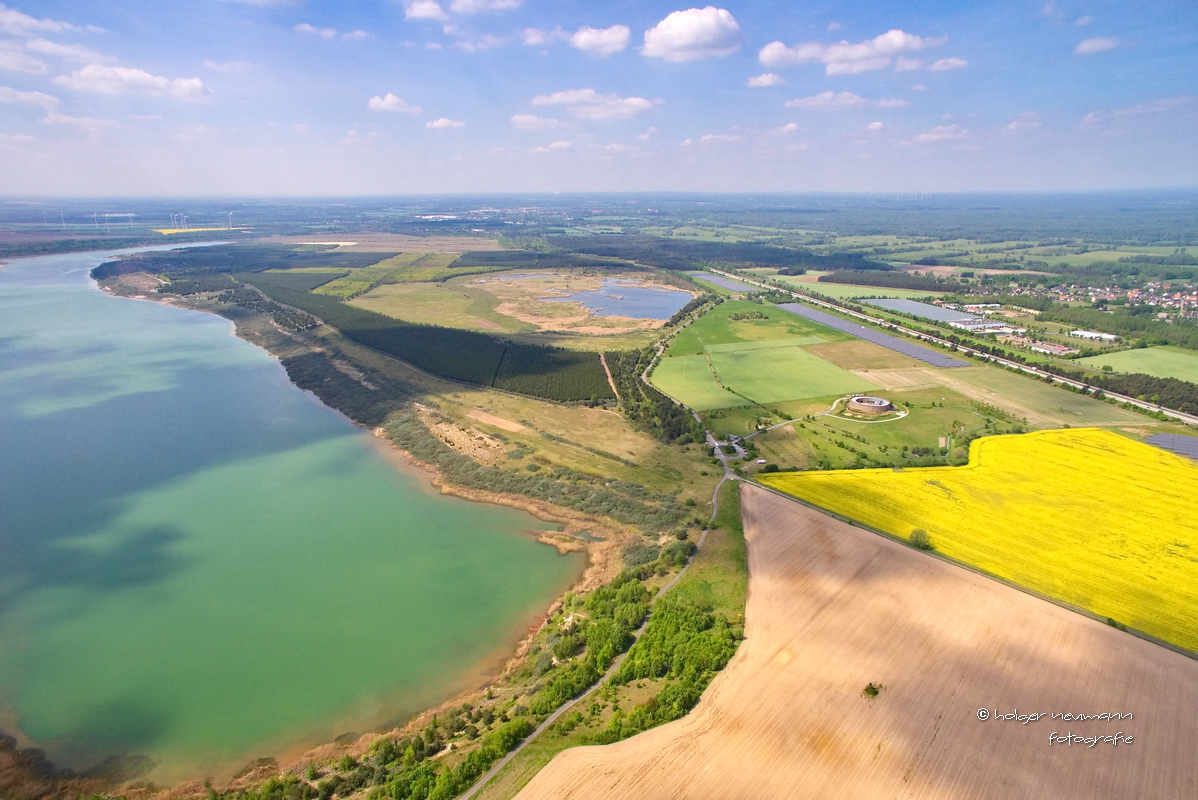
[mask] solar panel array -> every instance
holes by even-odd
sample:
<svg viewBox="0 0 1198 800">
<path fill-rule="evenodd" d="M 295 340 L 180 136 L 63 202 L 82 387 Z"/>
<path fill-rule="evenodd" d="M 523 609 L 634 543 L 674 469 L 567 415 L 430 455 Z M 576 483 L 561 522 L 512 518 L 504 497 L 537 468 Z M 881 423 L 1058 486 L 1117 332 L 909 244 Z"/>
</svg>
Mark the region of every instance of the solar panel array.
<svg viewBox="0 0 1198 800">
<path fill-rule="evenodd" d="M 1146 442 L 1158 447 L 1198 461 L 1198 437 L 1185 436 L 1177 434 L 1157 434 L 1146 438 Z"/>
<path fill-rule="evenodd" d="M 690 275 L 704 281 L 735 292 L 761 291 L 756 287 L 720 276 L 705 272 L 691 272 Z"/>
<path fill-rule="evenodd" d="M 947 368 L 969 366 L 969 362 L 891 335 L 885 334 L 863 326 L 796 303 L 786 303 L 777 307 L 818 323 L 852 335 L 922 361 L 934 366 Z"/>
</svg>

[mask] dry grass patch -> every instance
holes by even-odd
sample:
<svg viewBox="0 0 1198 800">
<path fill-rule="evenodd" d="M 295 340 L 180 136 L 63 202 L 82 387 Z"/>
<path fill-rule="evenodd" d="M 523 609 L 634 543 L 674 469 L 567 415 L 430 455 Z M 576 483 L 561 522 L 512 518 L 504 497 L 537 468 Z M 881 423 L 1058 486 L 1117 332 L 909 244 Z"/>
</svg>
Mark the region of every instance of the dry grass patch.
<svg viewBox="0 0 1198 800">
<path fill-rule="evenodd" d="M 1197 662 L 759 489 L 746 486 L 743 496 L 750 575 L 746 642 L 688 717 L 612 746 L 579 748 L 563 752 L 518 795 L 526 799 L 602 798 L 751 800 L 788 797 L 857 800 L 900 798 L 1058 800 L 1062 798 L 1180 798 L 1195 794 L 1191 743 L 1198 731 L 1192 709 L 1198 701 Z M 977 719 L 978 708 L 1026 712 L 1131 712 L 1133 720 L 1069 722 L 1047 718 L 1029 724 Z M 1049 746 L 1052 731 L 1090 736 L 1123 732 L 1134 737 L 1133 745 Z M 883 687 L 875 699 L 862 696 L 870 681 Z"/>
</svg>

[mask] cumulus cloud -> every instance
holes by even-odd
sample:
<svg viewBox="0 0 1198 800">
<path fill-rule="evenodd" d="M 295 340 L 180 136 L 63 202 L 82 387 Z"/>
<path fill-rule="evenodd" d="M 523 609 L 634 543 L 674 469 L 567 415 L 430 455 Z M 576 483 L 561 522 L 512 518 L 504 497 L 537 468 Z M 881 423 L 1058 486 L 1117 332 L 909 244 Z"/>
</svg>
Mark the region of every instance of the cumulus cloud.
<svg viewBox="0 0 1198 800">
<path fill-rule="evenodd" d="M 629 148 L 625 145 L 621 143 L 613 143 L 608 145 L 604 148 L 607 152 L 614 153 L 621 153 L 628 152 Z"/>
<path fill-rule="evenodd" d="M 916 70 L 922 67 L 923 63 L 920 59 L 911 59 L 899 56 L 895 62 L 895 72 L 903 72 Z"/>
<path fill-rule="evenodd" d="M 387 111 L 418 114 L 423 110 L 420 107 L 411 105 L 391 92 L 383 96 L 374 96 L 367 101 L 367 106 L 370 110 L 381 111 Z"/>
<path fill-rule="evenodd" d="M 1076 46 L 1074 52 L 1079 55 L 1087 55 L 1101 52 L 1115 48 L 1119 45 L 1119 40 L 1114 38 L 1104 37 L 1094 37 L 1083 41 Z"/>
<path fill-rule="evenodd" d="M 530 46 L 539 46 L 547 44 L 555 40 L 570 37 L 570 34 L 557 27 L 552 30 L 544 30 L 533 28 L 527 28 L 523 30 L 521 35 L 523 43 Z"/>
<path fill-rule="evenodd" d="M 659 130 L 655 127 L 649 127 L 646 131 L 642 133 L 637 135 L 637 139 L 642 141 L 646 141 L 650 139 Z"/>
<path fill-rule="evenodd" d="M 536 131 L 557 128 L 561 124 L 559 120 L 543 118 L 535 115 L 523 114 L 512 115 L 510 119 L 511 127 L 521 130 Z"/>
<path fill-rule="evenodd" d="M 752 77 L 746 81 L 746 86 L 753 87 L 766 87 L 780 84 L 784 81 L 780 76 L 774 73 L 764 73 L 764 74 Z"/>
<path fill-rule="evenodd" d="M 598 29 L 587 26 L 581 27 L 569 39 L 571 45 L 592 55 L 599 56 L 607 56 L 624 50 L 629 45 L 631 33 L 629 27 L 622 25 L 615 25 L 605 29 Z"/>
<path fill-rule="evenodd" d="M 785 106 L 789 108 L 823 110 L 834 110 L 869 107 L 888 108 L 895 108 L 909 105 L 908 101 L 901 99 L 886 99 L 870 100 L 850 92 L 839 92 L 826 91 L 810 97 L 786 101 Z"/>
<path fill-rule="evenodd" d="M 85 63 L 96 63 L 116 60 L 111 56 L 104 55 L 82 45 L 65 45 L 41 39 L 35 39 L 25 43 L 25 48 L 30 51 L 63 59 Z"/>
<path fill-rule="evenodd" d="M 20 36 L 43 32 L 56 33 L 74 31 L 103 32 L 103 29 L 92 25 L 80 26 L 65 22 L 53 20 L 46 18 L 38 19 L 0 3 L 0 32 L 11 35 Z"/>
<path fill-rule="evenodd" d="M 1041 127 L 1038 114 L 1031 112 L 1021 114 L 1005 126 L 1003 130 L 1009 133 L 1022 133 L 1031 131 Z"/>
<path fill-rule="evenodd" d="M 426 123 L 425 127 L 431 129 L 456 129 L 465 127 L 465 123 L 461 121 L 456 121 L 443 117 L 436 120 Z"/>
<path fill-rule="evenodd" d="M 654 27 L 645 32 L 642 55 L 659 58 L 669 62 L 682 62 L 709 57 L 728 55 L 740 49 L 742 38 L 739 26 L 731 13 L 724 9 L 708 6 L 702 9 L 695 8 L 671 13 Z"/>
<path fill-rule="evenodd" d="M 801 132 L 801 128 L 797 123 L 791 122 L 777 128 L 772 129 L 768 132 L 774 135 L 788 135 Z"/>
<path fill-rule="evenodd" d="M 46 63 L 39 59 L 30 55 L 16 42 L 0 42 L 0 70 L 4 70 L 29 74 L 44 74 L 48 69 Z"/>
<path fill-rule="evenodd" d="M 218 72 L 231 73 L 245 72 L 253 68 L 254 64 L 252 62 L 235 60 L 226 62 L 216 62 L 209 60 L 205 60 L 204 63 L 205 68 Z"/>
<path fill-rule="evenodd" d="M 0 102 L 34 106 L 49 110 L 55 107 L 59 102 L 58 98 L 41 92 L 33 91 L 22 91 L 7 87 L 0 86 Z"/>
<path fill-rule="evenodd" d="M 947 41 L 947 37 L 923 37 L 907 33 L 898 29 L 893 29 L 874 38 L 853 44 L 846 41 L 832 44 L 817 42 L 808 42 L 789 47 L 780 41 L 774 41 L 761 49 L 758 56 L 760 63 L 768 67 L 780 67 L 818 62 L 825 64 L 825 72 L 829 75 L 855 74 L 888 67 L 896 56 L 942 45 Z"/>
<path fill-rule="evenodd" d="M 560 91 L 552 94 L 535 96 L 531 101 L 534 106 L 565 105 L 571 114 L 581 119 L 608 120 L 627 119 L 649 110 L 656 104 L 652 101 L 638 97 L 623 98 L 616 94 L 602 95 L 591 88 Z"/>
<path fill-rule="evenodd" d="M 412 19 L 421 19 L 444 20 L 448 18 L 448 16 L 436 0 L 412 0 L 409 2 L 405 3 L 405 18 Z"/>
<path fill-rule="evenodd" d="M 884 129 L 884 124 L 879 121 L 869 123 L 866 127 L 866 130 L 876 132 Z"/>
<path fill-rule="evenodd" d="M 934 127 L 928 132 L 920 134 L 915 137 L 915 141 L 920 142 L 932 142 L 954 140 L 962 139 L 968 136 L 968 131 L 954 124 L 952 125 Z"/>
<path fill-rule="evenodd" d="M 318 28 L 306 23 L 301 23 L 294 26 L 294 30 L 301 33 L 314 34 L 326 39 L 334 38 L 337 32 L 334 28 Z"/>
<path fill-rule="evenodd" d="M 571 146 L 571 142 L 563 140 L 554 142 L 547 146 L 535 148 L 532 152 L 535 153 L 547 153 L 569 149 Z"/>
<path fill-rule="evenodd" d="M 936 60 L 929 68 L 933 71 L 945 71 L 968 67 L 968 62 L 962 59 L 953 57 Z"/>
<path fill-rule="evenodd" d="M 139 69 L 90 64 L 68 75 L 56 77 L 53 82 L 71 89 L 113 95 L 135 94 L 172 97 L 184 100 L 202 100 L 211 95 L 198 77 L 169 79 L 161 76 L 156 76 Z"/>
<path fill-rule="evenodd" d="M 471 14 L 511 10 L 518 8 L 521 4 L 521 0 L 453 0 L 450 7 L 453 12 L 463 14 Z"/>
<path fill-rule="evenodd" d="M 1078 26 L 1085 26 L 1089 24 L 1095 20 L 1092 16 L 1081 16 L 1074 22 Z"/>
<path fill-rule="evenodd" d="M 740 135 L 724 134 L 707 134 L 700 137 L 700 143 L 731 143 L 741 141 Z"/>
<path fill-rule="evenodd" d="M 472 53 L 490 49 L 502 46 L 505 42 L 504 38 L 491 34 L 485 34 L 475 39 L 461 39 L 456 42 L 454 46 L 463 52 Z"/>
</svg>

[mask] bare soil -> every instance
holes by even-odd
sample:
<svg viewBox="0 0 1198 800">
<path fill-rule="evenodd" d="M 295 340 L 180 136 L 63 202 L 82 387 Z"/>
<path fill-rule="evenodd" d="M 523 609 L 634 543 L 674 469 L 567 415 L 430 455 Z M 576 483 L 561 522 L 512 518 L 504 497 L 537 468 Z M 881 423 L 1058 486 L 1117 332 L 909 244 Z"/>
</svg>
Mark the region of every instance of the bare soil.
<svg viewBox="0 0 1198 800">
<path fill-rule="evenodd" d="M 742 487 L 750 577 L 746 637 L 735 657 L 686 718 L 611 746 L 578 748 L 561 753 L 517 797 L 534 798 L 822 798 L 995 798 L 1180 798 L 1198 793 L 1192 743 L 1198 733 L 1198 662 L 760 489 Z M 1120 732 L 1134 738 L 1130 744 L 1050 744 L 1050 735 L 1106 736 Z M 1064 713 L 1132 713 L 1132 719 L 1067 721 L 1048 715 Z M 979 718 L 978 711 L 1046 715 L 1032 722 Z M 881 687 L 876 698 L 863 693 L 869 683 Z"/>
</svg>

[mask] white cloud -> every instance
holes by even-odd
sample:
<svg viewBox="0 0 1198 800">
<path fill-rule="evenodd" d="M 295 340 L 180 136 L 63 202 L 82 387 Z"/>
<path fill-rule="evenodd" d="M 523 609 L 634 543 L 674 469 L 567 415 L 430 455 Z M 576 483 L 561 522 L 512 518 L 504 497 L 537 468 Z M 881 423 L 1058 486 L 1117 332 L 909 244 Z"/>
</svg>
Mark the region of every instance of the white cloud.
<svg viewBox="0 0 1198 800">
<path fill-rule="evenodd" d="M 491 34 L 485 34 L 475 40 L 463 39 L 456 41 L 454 46 L 466 53 L 472 53 L 495 48 L 502 46 L 505 42 L 504 38 Z"/>
<path fill-rule="evenodd" d="M 621 153 L 628 152 L 629 148 L 625 145 L 620 143 L 613 143 L 608 145 L 604 148 L 607 152 L 616 153 Z"/>
<path fill-rule="evenodd" d="M 204 63 L 205 68 L 218 72 L 231 73 L 245 72 L 253 68 L 254 64 L 252 62 L 235 60 L 226 62 L 216 62 L 209 60 L 205 60 Z"/>
<path fill-rule="evenodd" d="M 1092 126 L 1105 124 L 1116 118 L 1167 112 L 1178 107 L 1187 105 L 1198 100 L 1198 96 L 1177 96 L 1138 104 L 1128 107 L 1107 111 L 1098 111 L 1090 112 L 1082 121 L 1082 126 Z"/>
<path fill-rule="evenodd" d="M 44 74 L 48 69 L 45 62 L 28 54 L 15 42 L 0 42 L 0 70 L 4 70 L 29 74 Z"/>
<path fill-rule="evenodd" d="M 79 26 L 64 22 L 48 19 L 37 19 L 0 3 L 0 32 L 18 36 L 23 36 L 35 32 L 44 32 L 57 33 L 73 31 L 103 32 L 103 29 L 91 25 Z"/>
<path fill-rule="evenodd" d="M 884 68 L 889 65 L 895 56 L 942 45 L 947 41 L 947 37 L 920 37 L 895 28 L 874 38 L 854 44 L 844 41 L 833 44 L 810 42 L 788 47 L 780 41 L 772 42 L 761 49 L 758 56 L 760 63 L 768 67 L 779 67 L 817 62 L 826 64 L 825 72 L 829 75 L 852 74 Z"/>
<path fill-rule="evenodd" d="M 1080 55 L 1087 55 L 1101 52 L 1112 49 L 1118 46 L 1120 40 L 1107 37 L 1095 37 L 1083 41 L 1076 46 L 1074 53 Z"/>
<path fill-rule="evenodd" d="M 317 28 L 307 23 L 301 23 L 294 26 L 294 30 L 298 32 L 319 35 L 321 38 L 328 39 L 335 37 L 337 32 L 334 28 Z"/>
<path fill-rule="evenodd" d="M 1005 126 L 1003 130 L 1009 133 L 1021 133 L 1031 131 L 1041 127 L 1038 114 L 1031 112 L 1025 112 L 1017 117 Z"/>
<path fill-rule="evenodd" d="M 741 141 L 740 135 L 720 134 L 708 134 L 700 137 L 700 143 L 731 143 Z"/>
<path fill-rule="evenodd" d="M 510 10 L 518 8 L 521 4 L 521 0 L 452 0 L 450 7 L 452 11 L 462 14 L 470 14 Z"/>
<path fill-rule="evenodd" d="M 925 85 L 921 84 L 916 84 L 911 87 L 911 91 L 927 91 L 929 87 Z"/>
<path fill-rule="evenodd" d="M 740 48 L 742 39 L 739 26 L 731 13 L 724 9 L 708 6 L 702 9 L 695 8 L 673 12 L 655 26 L 645 32 L 642 54 L 651 57 L 657 57 L 670 62 L 683 62 L 708 57 L 729 55 Z"/>
<path fill-rule="evenodd" d="M 561 91 L 548 95 L 537 95 L 531 101 L 534 106 L 559 105 L 566 105 L 571 114 L 581 119 L 608 120 L 629 118 L 653 108 L 655 103 L 644 98 L 636 97 L 623 98 L 615 94 L 602 95 L 591 88 Z"/>
<path fill-rule="evenodd" d="M 1078 26 L 1085 26 L 1090 24 L 1095 19 L 1091 16 L 1083 16 L 1078 18 L 1074 23 Z"/>
<path fill-rule="evenodd" d="M 557 128 L 561 123 L 556 119 L 547 119 L 535 115 L 520 114 L 511 116 L 510 121 L 513 128 L 520 130 L 536 131 Z"/>
<path fill-rule="evenodd" d="M 895 68 L 896 72 L 903 72 L 916 70 L 922 67 L 923 63 L 920 59 L 910 59 L 899 56 L 895 63 Z"/>
<path fill-rule="evenodd" d="M 915 141 L 920 142 L 930 142 L 956 140 L 964 138 L 968 136 L 968 131 L 954 124 L 952 125 L 934 127 L 928 132 L 920 134 L 915 137 Z"/>
<path fill-rule="evenodd" d="M 466 127 L 464 122 L 452 120 L 448 118 L 443 117 L 436 120 L 426 123 L 425 127 L 431 129 L 456 129 Z"/>
<path fill-rule="evenodd" d="M 839 92 L 826 91 L 819 94 L 805 98 L 786 101 L 785 106 L 789 108 L 827 110 L 832 110 L 869 107 L 888 108 L 895 108 L 909 105 L 908 101 L 901 99 L 890 99 L 870 100 L 850 92 Z"/>
<path fill-rule="evenodd" d="M 156 76 L 139 69 L 90 64 L 66 76 L 55 77 L 54 82 L 72 89 L 113 95 L 136 94 L 155 96 L 167 96 L 185 100 L 202 100 L 211 95 L 198 77 L 169 79 L 165 77 Z"/>
<path fill-rule="evenodd" d="M 968 62 L 962 59 L 955 57 L 950 57 L 935 61 L 930 68 L 931 71 L 947 71 L 962 68 L 968 66 Z"/>
<path fill-rule="evenodd" d="M 343 39 L 362 40 L 372 38 L 372 35 L 362 30 L 358 29 L 341 35 Z"/>
<path fill-rule="evenodd" d="M 605 29 L 598 29 L 587 26 L 582 27 L 570 37 L 570 44 L 574 47 L 596 56 L 606 56 L 623 50 L 629 45 L 631 34 L 630 29 L 623 25 L 615 25 Z"/>
<path fill-rule="evenodd" d="M 568 149 L 572 146 L 570 141 L 561 140 L 552 143 L 548 146 L 535 148 L 532 152 L 535 153 L 548 153 Z"/>
<path fill-rule="evenodd" d="M 405 4 L 405 18 L 412 19 L 421 19 L 444 20 L 448 18 L 448 16 L 436 0 L 413 0 Z"/>
<path fill-rule="evenodd" d="M 56 124 L 71 125 L 86 129 L 94 135 L 99 135 L 100 129 L 118 125 L 117 121 L 106 119 L 98 119 L 87 117 L 76 117 L 50 111 L 39 121 L 44 124 Z"/>
<path fill-rule="evenodd" d="M 876 132 L 884 129 L 884 125 L 881 121 L 872 122 L 866 126 L 866 130 Z"/>
<path fill-rule="evenodd" d="M 298 5 L 303 0 L 231 0 L 240 4 L 267 7 L 286 6 Z"/>
<path fill-rule="evenodd" d="M 650 127 L 644 132 L 638 135 L 637 138 L 638 140 L 645 141 L 649 140 L 659 130 L 655 127 Z"/>
<path fill-rule="evenodd" d="M 25 43 L 26 50 L 41 54 L 84 63 L 96 63 L 116 60 L 111 56 L 107 56 L 81 45 L 65 45 L 41 39 L 35 39 Z"/>
<path fill-rule="evenodd" d="M 768 132 L 774 135 L 788 135 L 801 132 L 801 128 L 797 123 L 791 122 L 777 128 L 772 129 Z"/>
<path fill-rule="evenodd" d="M 48 110 L 54 108 L 59 102 L 58 98 L 41 92 L 16 90 L 10 87 L 0 86 L 0 102 L 36 106 Z"/>
<path fill-rule="evenodd" d="M 830 32 L 838 30 L 842 28 L 842 23 L 835 21 L 830 21 L 827 25 L 826 30 Z"/>
<path fill-rule="evenodd" d="M 383 96 L 374 96 L 367 101 L 367 107 L 372 110 L 381 111 L 389 111 L 418 114 L 423 110 L 420 107 L 411 105 L 391 92 Z"/>
<path fill-rule="evenodd" d="M 534 46 L 538 46 L 548 44 L 555 40 L 565 38 L 569 38 L 570 35 L 564 31 L 559 26 L 551 30 L 544 30 L 533 28 L 527 28 L 522 31 L 522 40 L 525 45 Z"/>
<path fill-rule="evenodd" d="M 746 82 L 746 86 L 753 87 L 766 87 L 776 85 L 783 83 L 783 79 L 778 75 L 774 73 L 766 73 L 751 78 Z"/>
</svg>

